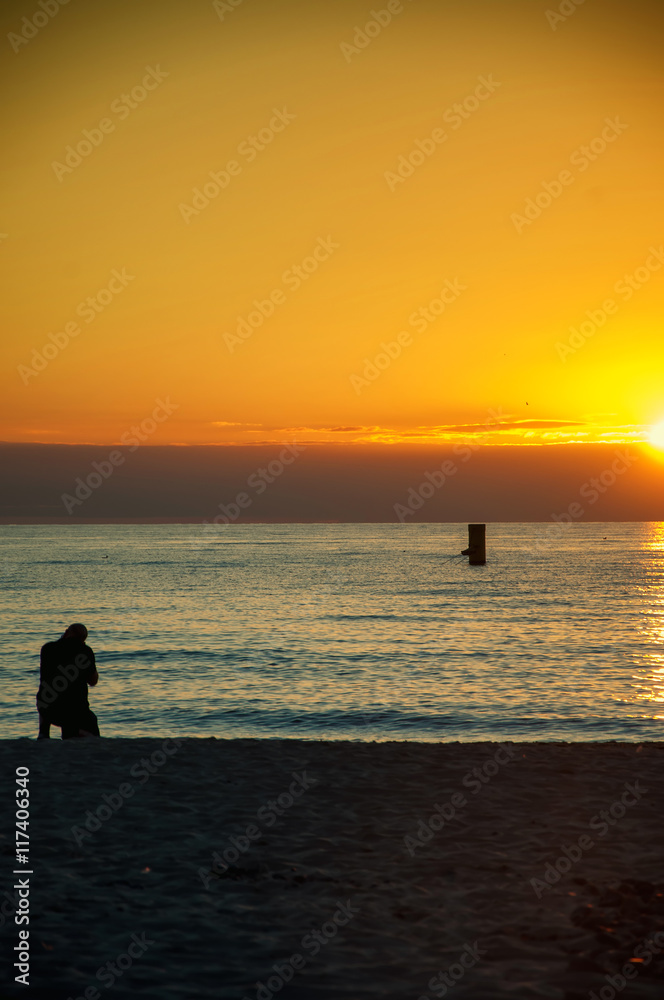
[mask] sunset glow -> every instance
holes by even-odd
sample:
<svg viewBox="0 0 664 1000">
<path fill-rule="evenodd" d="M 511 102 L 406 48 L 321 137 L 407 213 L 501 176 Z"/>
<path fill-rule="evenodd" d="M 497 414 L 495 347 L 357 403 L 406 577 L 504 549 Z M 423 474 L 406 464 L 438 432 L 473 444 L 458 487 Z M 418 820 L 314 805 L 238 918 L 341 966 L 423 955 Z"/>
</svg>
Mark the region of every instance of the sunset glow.
<svg viewBox="0 0 664 1000">
<path fill-rule="evenodd" d="M 2 71 L 14 97 L 4 110 L 9 157 L 5 172 L 2 251 L 9 292 L 5 300 L 4 441 L 113 444 L 168 398 L 174 409 L 149 440 L 155 444 L 272 442 L 289 435 L 320 442 L 449 442 L 480 435 L 490 445 L 644 441 L 660 409 L 664 350 L 659 319 L 664 255 L 661 240 L 663 142 L 661 134 L 662 65 L 649 24 L 662 16 L 652 5 L 628 17 L 619 4 L 585 5 L 555 24 L 531 4 L 448 6 L 425 1 L 394 5 L 379 31 L 365 7 L 351 0 L 308 7 L 254 0 L 232 5 L 160 5 L 157 25 L 150 5 L 68 4 L 29 41 L 19 34 L 24 9 L 14 2 L 2 9 L 7 44 Z"/>
<path fill-rule="evenodd" d="M 651 430 L 648 437 L 648 442 L 656 447 L 664 449 L 664 419 L 654 426 Z"/>
</svg>

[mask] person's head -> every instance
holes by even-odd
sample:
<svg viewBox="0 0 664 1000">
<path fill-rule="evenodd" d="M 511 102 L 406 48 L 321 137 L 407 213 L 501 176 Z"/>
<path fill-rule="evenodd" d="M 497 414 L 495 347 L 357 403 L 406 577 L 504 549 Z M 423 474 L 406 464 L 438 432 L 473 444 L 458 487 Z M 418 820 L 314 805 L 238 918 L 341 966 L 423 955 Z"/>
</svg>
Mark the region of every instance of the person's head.
<svg viewBox="0 0 664 1000">
<path fill-rule="evenodd" d="M 83 624 L 75 623 L 67 627 L 67 628 L 63 634 L 63 638 L 76 639 L 85 643 L 88 633 L 87 629 Z"/>
</svg>

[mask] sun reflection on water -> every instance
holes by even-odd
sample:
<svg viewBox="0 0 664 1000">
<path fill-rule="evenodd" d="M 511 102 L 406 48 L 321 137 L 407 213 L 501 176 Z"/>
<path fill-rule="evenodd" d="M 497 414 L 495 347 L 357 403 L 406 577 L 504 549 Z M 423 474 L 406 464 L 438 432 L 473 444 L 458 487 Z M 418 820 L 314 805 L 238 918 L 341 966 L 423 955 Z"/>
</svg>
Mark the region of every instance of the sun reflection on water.
<svg viewBox="0 0 664 1000">
<path fill-rule="evenodd" d="M 647 717 L 664 720 L 664 714 L 653 714 L 659 708 L 664 713 L 664 521 L 647 525 L 650 533 L 643 539 L 643 551 L 650 555 L 651 563 L 647 571 L 647 581 L 650 585 L 642 594 L 646 600 L 640 610 L 639 631 L 646 649 L 641 655 L 640 670 L 633 675 L 636 701 L 646 703 L 652 708 Z"/>
</svg>

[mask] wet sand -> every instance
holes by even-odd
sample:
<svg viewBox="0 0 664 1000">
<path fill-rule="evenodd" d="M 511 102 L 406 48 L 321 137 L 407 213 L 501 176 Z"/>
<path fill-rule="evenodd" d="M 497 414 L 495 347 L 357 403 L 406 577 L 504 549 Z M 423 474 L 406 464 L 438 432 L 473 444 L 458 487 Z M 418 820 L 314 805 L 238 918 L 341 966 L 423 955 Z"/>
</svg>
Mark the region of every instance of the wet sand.
<svg viewBox="0 0 664 1000">
<path fill-rule="evenodd" d="M 574 1000 L 623 994 L 631 1000 L 664 996 L 664 744 L 426 744 L 186 739 L 30 740 L 0 741 L 3 981 L 0 996 L 24 996 L 30 1000 L 129 996 L 155 999 L 320 1000 L 339 997 L 402 1000 L 451 996 L 454 1000 L 545 997 Z M 13 825 L 15 768 L 30 769 L 30 866 L 16 863 Z M 29 931 L 29 987 L 14 982 L 14 950 L 21 929 Z M 11 886 L 20 881 L 29 885 L 29 924 L 14 924 L 18 901 Z"/>
</svg>

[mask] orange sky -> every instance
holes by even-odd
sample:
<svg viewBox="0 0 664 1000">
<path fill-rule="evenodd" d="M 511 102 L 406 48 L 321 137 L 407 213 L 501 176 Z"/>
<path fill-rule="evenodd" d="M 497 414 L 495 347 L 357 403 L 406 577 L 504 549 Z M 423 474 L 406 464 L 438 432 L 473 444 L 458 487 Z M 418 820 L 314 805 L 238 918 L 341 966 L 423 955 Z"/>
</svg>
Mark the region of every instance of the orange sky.
<svg viewBox="0 0 664 1000">
<path fill-rule="evenodd" d="M 87 2 L 66 4 L 42 26 L 39 5 L 9 1 L 2 9 L 5 147 L 0 249 L 8 282 L 4 308 L 2 440 L 17 442 L 113 444 L 165 402 L 149 444 L 277 442 L 292 437 L 307 441 L 450 442 L 476 433 L 486 443 L 639 442 L 664 415 L 664 338 L 660 327 L 664 269 L 661 11 L 654 2 L 588 2 L 558 21 L 546 16 L 546 3 L 392 1 L 378 24 L 364 3 L 245 0 L 235 4 Z"/>
</svg>

